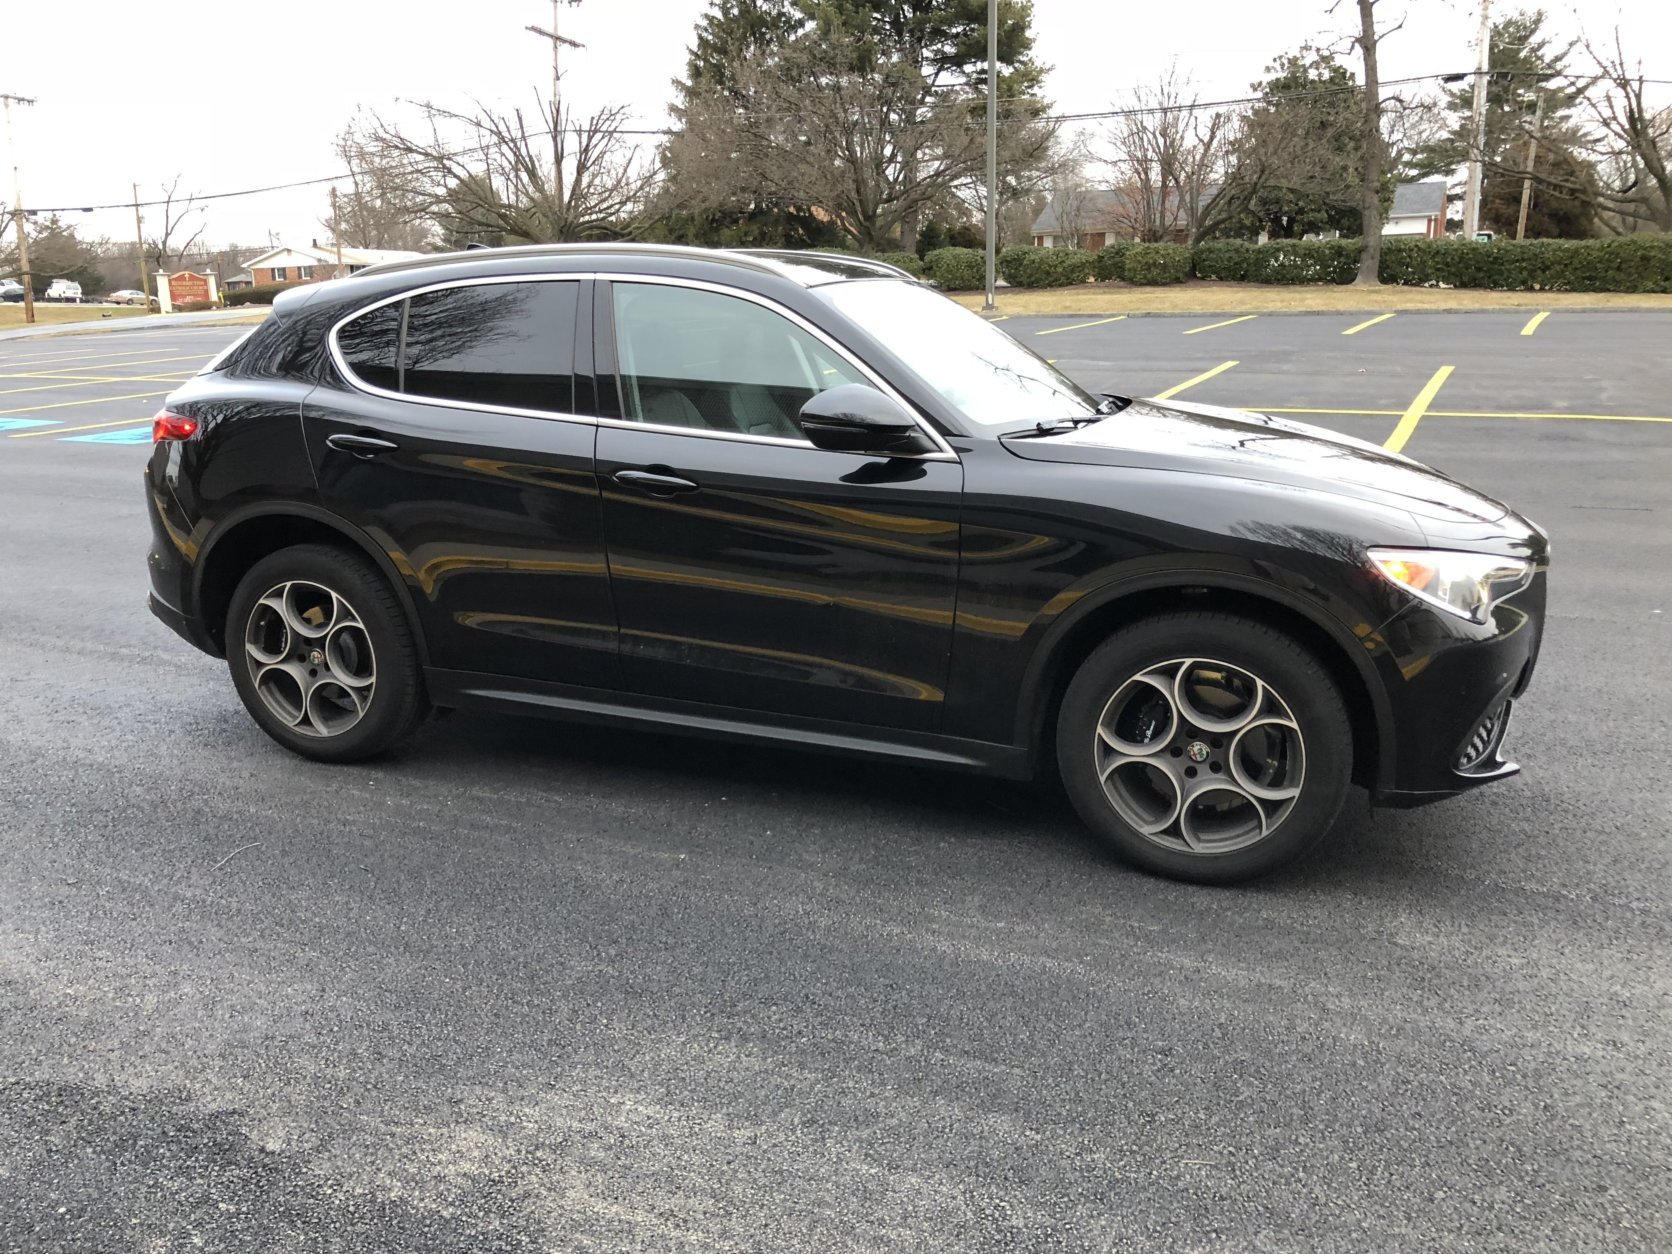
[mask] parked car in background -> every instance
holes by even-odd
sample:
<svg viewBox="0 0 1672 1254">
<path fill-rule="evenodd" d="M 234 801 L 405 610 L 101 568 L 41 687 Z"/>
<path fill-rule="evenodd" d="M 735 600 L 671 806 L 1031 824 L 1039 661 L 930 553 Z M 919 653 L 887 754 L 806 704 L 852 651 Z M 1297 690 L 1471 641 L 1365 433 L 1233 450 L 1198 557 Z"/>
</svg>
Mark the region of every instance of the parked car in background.
<svg viewBox="0 0 1672 1254">
<path fill-rule="evenodd" d="M 0 280 L 0 302 L 22 303 L 24 299 L 24 287 L 14 279 Z"/>
<path fill-rule="evenodd" d="M 281 293 L 270 318 L 166 400 L 149 469 L 151 610 L 191 643 L 228 661 L 233 685 L 262 731 L 293 752 L 324 762 L 360 761 L 398 744 L 433 707 L 492 710 L 809 748 L 1020 778 L 1054 770 L 1086 823 L 1124 858 L 1167 876 L 1226 883 L 1274 869 L 1326 835 L 1354 782 L 1385 806 L 1424 805 L 1516 774 L 1500 751 L 1512 707 L 1529 685 L 1542 636 L 1548 545 L 1544 532 L 1497 501 L 1378 445 L 1260 413 L 1088 392 L 1010 336 L 892 267 L 845 257 L 594 244 L 513 248 L 420 258 Z"/>
<path fill-rule="evenodd" d="M 106 298 L 107 303 L 119 305 L 144 305 L 148 303 L 156 304 L 156 299 L 139 290 L 131 289 L 119 289 L 108 294 Z"/>
<path fill-rule="evenodd" d="M 71 303 L 79 303 L 83 297 L 80 283 L 64 279 L 53 279 L 44 293 L 44 300 Z"/>
</svg>

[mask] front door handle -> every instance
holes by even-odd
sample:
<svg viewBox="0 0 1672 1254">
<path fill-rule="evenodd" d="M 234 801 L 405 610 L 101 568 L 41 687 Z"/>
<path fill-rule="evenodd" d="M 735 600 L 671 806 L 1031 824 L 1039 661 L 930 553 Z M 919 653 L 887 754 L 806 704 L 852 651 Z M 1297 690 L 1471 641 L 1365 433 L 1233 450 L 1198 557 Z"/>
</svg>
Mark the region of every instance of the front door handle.
<svg viewBox="0 0 1672 1254">
<path fill-rule="evenodd" d="M 624 486 L 633 487 L 656 496 L 670 496 L 700 490 L 696 482 L 670 474 L 658 473 L 653 471 L 625 469 L 615 472 L 612 477 L 615 482 Z"/>
<path fill-rule="evenodd" d="M 340 451 L 348 452 L 362 459 L 369 458 L 378 454 L 397 450 L 398 445 L 391 441 L 368 435 L 349 433 L 336 433 L 327 437 L 326 443 L 330 448 Z"/>
</svg>

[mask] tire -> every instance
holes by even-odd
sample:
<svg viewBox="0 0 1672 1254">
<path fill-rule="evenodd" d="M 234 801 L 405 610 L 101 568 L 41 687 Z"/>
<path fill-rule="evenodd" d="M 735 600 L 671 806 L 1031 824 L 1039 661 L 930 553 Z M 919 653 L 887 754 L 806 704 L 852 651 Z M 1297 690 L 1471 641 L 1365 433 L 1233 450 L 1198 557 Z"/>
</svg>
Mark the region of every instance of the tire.
<svg viewBox="0 0 1672 1254">
<path fill-rule="evenodd" d="M 1339 813 L 1352 776 L 1352 730 L 1343 698 L 1322 664 L 1291 637 L 1260 621 L 1222 613 L 1174 613 L 1145 620 L 1113 635 L 1091 653 L 1070 681 L 1059 711 L 1056 733 L 1057 760 L 1065 789 L 1080 816 L 1120 857 L 1154 874 L 1201 883 L 1231 884 L 1261 876 L 1297 858 L 1326 836 Z"/>
<path fill-rule="evenodd" d="M 268 737 L 301 756 L 324 762 L 354 762 L 381 755 L 410 735 L 430 712 L 412 631 L 393 589 L 364 559 L 327 545 L 304 545 L 278 551 L 257 562 L 241 580 L 231 600 L 226 626 L 227 661 L 232 680 L 247 710 Z"/>
</svg>

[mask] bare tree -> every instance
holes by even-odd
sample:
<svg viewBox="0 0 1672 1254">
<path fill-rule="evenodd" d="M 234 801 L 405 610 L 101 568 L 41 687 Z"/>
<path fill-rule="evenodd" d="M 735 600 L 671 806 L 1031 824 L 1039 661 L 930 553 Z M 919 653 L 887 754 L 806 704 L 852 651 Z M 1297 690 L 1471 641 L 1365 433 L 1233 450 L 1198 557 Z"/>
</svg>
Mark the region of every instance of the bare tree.
<svg viewBox="0 0 1672 1254">
<path fill-rule="evenodd" d="M 922 73 L 908 59 L 867 64 L 848 36 L 835 28 L 747 54 L 729 67 L 727 89 L 692 89 L 681 111 L 684 125 L 665 148 L 670 189 L 684 208 L 707 210 L 740 203 L 815 206 L 864 248 L 883 248 L 928 208 L 978 179 L 985 163 L 984 117 L 966 96 L 947 92 L 925 100 Z M 1029 112 L 1000 119 L 1000 168 L 1014 173 L 1050 153 L 1055 128 Z"/>
<path fill-rule="evenodd" d="M 1239 158 L 1240 116 L 1232 112 L 1202 109 L 1187 80 L 1171 68 L 1154 86 L 1135 89 L 1130 106 L 1108 126 L 1105 164 L 1112 173 L 1113 193 L 1110 218 L 1137 239 L 1152 242 L 1168 241 L 1181 234 L 1194 243 L 1220 227 L 1239 209 L 1235 202 L 1247 193 L 1241 181 L 1233 178 Z"/>
<path fill-rule="evenodd" d="M 365 128 L 357 153 L 381 170 L 387 196 L 404 211 L 439 223 L 455 242 L 555 242 L 632 236 L 640 227 L 657 171 L 627 128 L 627 108 L 610 106 L 583 117 L 542 102 L 532 116 L 517 108 L 503 113 L 483 107 L 471 114 L 425 104 L 426 127 L 414 133 L 376 114 Z M 467 136 L 464 143 L 443 141 L 443 126 Z"/>
<path fill-rule="evenodd" d="M 1364 75 L 1362 139 L 1363 173 L 1360 186 L 1363 223 L 1363 243 L 1355 285 L 1380 286 L 1379 269 L 1383 223 L 1381 198 L 1386 152 L 1382 129 L 1378 48 L 1380 41 L 1403 25 L 1403 19 L 1387 32 L 1377 34 L 1374 11 L 1378 0 L 1356 0 L 1361 31 L 1353 38 L 1363 57 Z"/>
<path fill-rule="evenodd" d="M 411 167 L 386 160 L 379 146 L 370 141 L 363 123 L 357 120 L 339 134 L 335 149 L 347 169 L 346 187 L 337 189 L 332 199 L 332 214 L 321 222 L 343 246 L 356 248 L 422 251 L 435 243 L 436 225 L 426 214 L 422 199 L 413 195 L 409 183 Z"/>
<path fill-rule="evenodd" d="M 153 270 L 169 271 L 189 252 L 199 245 L 205 229 L 205 208 L 195 203 L 195 198 L 190 195 L 177 202 L 179 184 L 182 176 L 177 174 L 174 180 L 164 188 L 160 214 L 154 209 L 151 215 L 153 222 L 160 216 L 162 226 L 145 239 L 145 257 Z"/>
<path fill-rule="evenodd" d="M 1628 64 L 1617 27 L 1612 50 L 1600 49 L 1588 39 L 1581 43 L 1595 64 L 1595 76 L 1585 92 L 1581 130 L 1566 137 L 1545 135 L 1540 145 L 1565 152 L 1570 159 L 1503 164 L 1501 172 L 1516 178 L 1530 178 L 1534 185 L 1591 206 L 1605 229 L 1621 234 L 1645 230 L 1672 233 L 1672 107 L 1655 108 L 1646 101 L 1644 78 Z"/>
</svg>

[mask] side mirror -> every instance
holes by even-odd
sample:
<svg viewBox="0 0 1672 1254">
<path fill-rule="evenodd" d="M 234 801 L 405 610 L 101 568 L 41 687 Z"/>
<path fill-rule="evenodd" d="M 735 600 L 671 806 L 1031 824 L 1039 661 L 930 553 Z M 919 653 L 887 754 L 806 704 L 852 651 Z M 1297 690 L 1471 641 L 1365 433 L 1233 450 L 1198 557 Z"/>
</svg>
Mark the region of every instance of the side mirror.
<svg viewBox="0 0 1672 1254">
<path fill-rule="evenodd" d="M 860 384 L 844 384 L 816 394 L 802 407 L 796 421 L 814 447 L 832 451 L 897 455 L 927 452 L 931 447 L 913 416 L 897 402 L 874 388 Z"/>
</svg>

